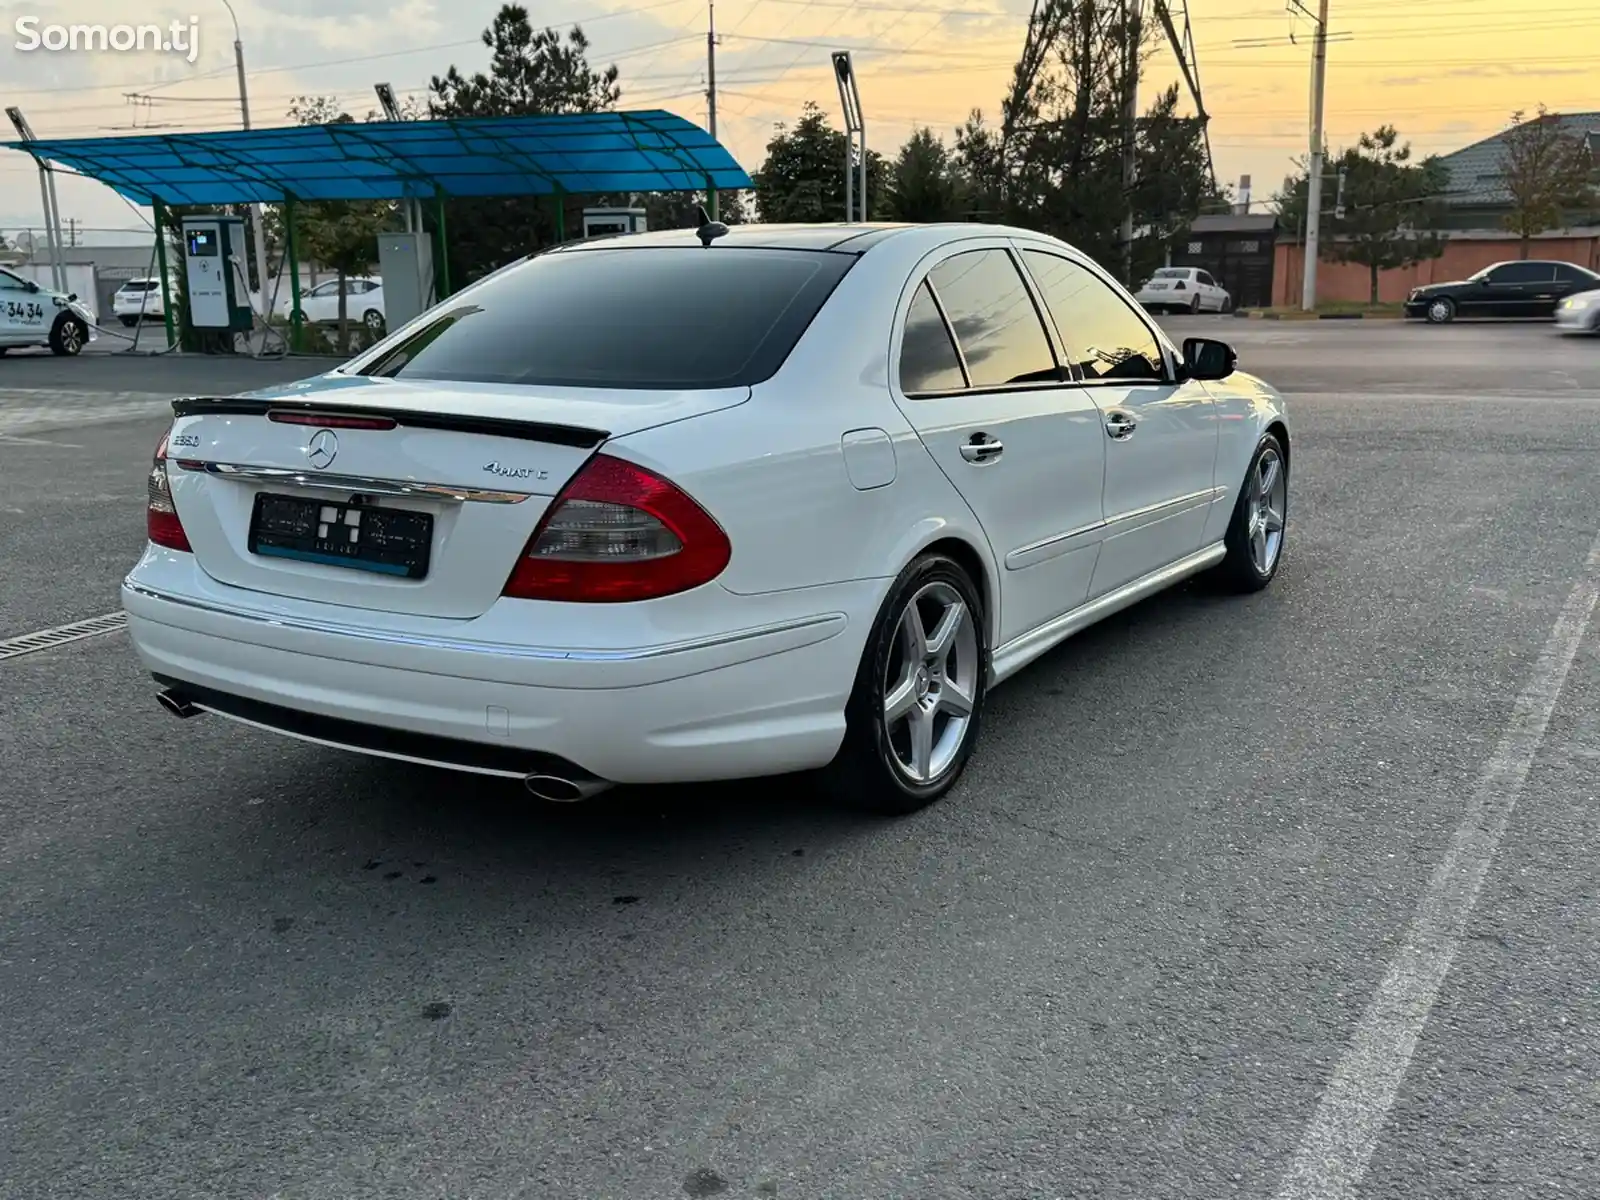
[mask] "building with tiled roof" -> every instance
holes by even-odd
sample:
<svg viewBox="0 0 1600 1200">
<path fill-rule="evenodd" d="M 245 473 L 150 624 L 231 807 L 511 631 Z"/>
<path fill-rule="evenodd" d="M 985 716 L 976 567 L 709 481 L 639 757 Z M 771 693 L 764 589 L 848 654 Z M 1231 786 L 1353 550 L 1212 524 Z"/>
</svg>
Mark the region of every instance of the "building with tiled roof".
<svg viewBox="0 0 1600 1200">
<path fill-rule="evenodd" d="M 1511 198 L 1506 188 L 1503 171 L 1505 131 L 1438 158 L 1437 162 L 1449 172 L 1449 180 L 1444 197 L 1447 215 L 1444 227 L 1451 230 L 1500 229 L 1511 206 Z M 1600 111 L 1549 115 L 1565 132 L 1585 139 L 1600 164 Z M 1577 227 L 1600 226 L 1600 200 L 1589 211 L 1569 213 L 1567 225 Z"/>
</svg>

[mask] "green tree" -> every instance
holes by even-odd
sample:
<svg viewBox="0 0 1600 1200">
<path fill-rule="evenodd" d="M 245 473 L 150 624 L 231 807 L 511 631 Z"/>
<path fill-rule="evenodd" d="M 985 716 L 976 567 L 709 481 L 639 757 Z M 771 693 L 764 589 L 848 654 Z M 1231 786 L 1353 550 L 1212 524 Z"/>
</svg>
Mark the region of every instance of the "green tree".
<svg viewBox="0 0 1600 1200">
<path fill-rule="evenodd" d="M 844 166 L 848 135 L 832 126 L 817 104 L 808 102 L 793 130 L 780 125 L 767 145 L 766 160 L 754 177 L 756 202 L 763 222 L 782 223 L 843 221 L 845 213 Z M 876 220 L 887 212 L 887 169 L 881 154 L 868 150 L 868 214 Z"/>
<path fill-rule="evenodd" d="M 526 7 L 510 3 L 502 7 L 481 39 L 490 54 L 489 71 L 465 75 L 454 66 L 430 81 L 429 114 L 436 118 L 539 115 L 606 111 L 613 108 L 622 94 L 615 65 L 596 71 L 588 61 L 589 43 L 581 28 L 574 25 L 564 38 L 554 29 L 533 30 Z M 559 205 L 561 231 L 570 237 L 581 233 L 581 210 L 589 203 L 603 198 L 559 195 L 547 199 L 522 196 L 453 199 L 447 202 L 447 241 L 452 277 L 459 283 L 470 282 L 507 263 L 556 242 L 558 233 L 557 210 Z"/>
<path fill-rule="evenodd" d="M 344 286 L 348 277 L 368 274 L 377 263 L 379 235 L 399 224 L 397 205 L 391 201 L 331 201 L 307 202 L 296 207 L 296 244 L 298 256 L 335 271 L 340 286 L 335 345 L 341 355 L 351 352 L 351 329 Z M 293 99 L 287 114 L 298 125 L 332 125 L 356 123 L 354 118 L 340 107 L 335 98 L 326 96 L 303 96 Z M 281 242 L 284 236 L 282 209 L 269 210 L 267 228 L 273 240 Z M 368 112 L 369 121 L 378 114 Z"/>
<path fill-rule="evenodd" d="M 956 139 L 962 173 L 972 184 L 973 205 L 988 219 L 1020 224 L 1059 236 L 1121 273 L 1123 265 L 1121 226 L 1133 200 L 1123 183 L 1124 102 L 1152 51 L 1157 24 L 1141 25 L 1126 20 L 1126 6 L 1109 0 L 1042 0 L 1034 7 L 997 128 L 986 124 L 976 111 Z"/>
<path fill-rule="evenodd" d="M 1228 195 L 1217 187 L 1212 177 L 1200 120 L 1178 115 L 1179 88 L 1174 84 L 1160 94 L 1138 123 L 1135 184 L 1131 200 L 1135 227 L 1147 230 L 1147 236 L 1135 249 L 1134 278 L 1141 279 L 1166 262 L 1171 242 L 1187 231 L 1196 216 L 1205 211 L 1227 210 Z"/>
<path fill-rule="evenodd" d="M 1567 209 L 1594 203 L 1595 162 L 1585 138 L 1566 130 L 1559 115 L 1550 113 L 1542 103 L 1533 117 L 1525 119 L 1522 110 L 1512 114 L 1510 128 L 1504 136 L 1501 163 L 1504 186 L 1511 197 L 1512 209 L 1504 218 L 1505 227 L 1520 237 L 1520 258 L 1528 258 L 1532 236 L 1561 225 Z"/>
<path fill-rule="evenodd" d="M 1363 133 L 1355 146 L 1347 148 L 1337 159 L 1336 170 L 1343 173 L 1343 216 L 1333 216 L 1328 256 L 1334 260 L 1368 267 L 1371 302 L 1377 303 L 1380 272 L 1438 257 L 1444 250 L 1444 237 L 1436 232 L 1442 215 L 1440 197 L 1445 187 L 1445 171 L 1432 158 L 1413 164 L 1409 143 L 1402 144 L 1394 127 L 1386 125 L 1369 134 Z"/>
<path fill-rule="evenodd" d="M 902 146 L 890 170 L 888 179 L 887 212 L 896 220 L 911 222 L 940 222 L 960 220 L 965 210 L 961 181 L 949 150 L 930 128 L 924 127 L 916 130 Z"/>
</svg>

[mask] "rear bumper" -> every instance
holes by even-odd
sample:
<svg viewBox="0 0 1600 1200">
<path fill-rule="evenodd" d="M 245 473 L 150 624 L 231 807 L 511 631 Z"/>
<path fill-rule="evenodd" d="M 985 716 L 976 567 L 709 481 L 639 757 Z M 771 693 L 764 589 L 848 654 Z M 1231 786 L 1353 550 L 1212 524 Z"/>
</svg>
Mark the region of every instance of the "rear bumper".
<svg viewBox="0 0 1600 1200">
<path fill-rule="evenodd" d="M 615 634 L 640 631 L 640 606 L 597 606 L 589 646 L 554 647 L 479 640 L 485 621 L 413 620 L 402 629 L 391 615 L 274 599 L 209 581 L 182 591 L 173 586 L 189 555 L 150 554 L 124 585 L 122 595 L 134 647 L 152 676 L 206 709 L 274 731 L 334 746 L 503 775 L 548 772 L 554 760 L 614 783 L 664 783 L 758 776 L 822 766 L 834 756 L 844 733 L 844 709 L 882 584 L 870 581 L 757 597 L 735 597 L 721 589 L 699 599 L 718 629 L 626 645 Z"/>
</svg>

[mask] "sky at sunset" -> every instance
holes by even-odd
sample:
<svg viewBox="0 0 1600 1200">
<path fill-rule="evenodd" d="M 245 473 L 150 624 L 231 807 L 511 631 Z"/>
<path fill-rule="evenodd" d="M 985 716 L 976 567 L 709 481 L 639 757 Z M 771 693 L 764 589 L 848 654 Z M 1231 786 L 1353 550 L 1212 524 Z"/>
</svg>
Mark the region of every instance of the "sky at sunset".
<svg viewBox="0 0 1600 1200">
<path fill-rule="evenodd" d="M 863 0 L 725 0 L 717 5 L 720 136 L 749 171 L 759 167 L 775 122 L 795 119 L 804 101 L 815 98 L 838 121 L 828 50 L 851 49 L 856 57 L 871 146 L 890 154 L 917 124 L 948 135 L 973 106 L 994 114 L 1026 25 L 1027 0 Z M 1600 50 L 1600 9 L 1566 0 L 1527 10 L 1513 0 L 1335 0 L 1331 11 L 1327 104 L 1328 137 L 1335 150 L 1365 129 L 1392 122 L 1420 153 L 1446 152 L 1502 128 L 1514 109 L 1600 110 L 1595 51 Z M 0 0 L 0 106 L 20 105 L 41 138 L 238 127 L 232 24 L 222 0 Z M 235 0 L 246 57 L 253 119 L 258 126 L 285 123 L 285 109 L 296 94 L 332 94 L 359 117 L 376 105 L 371 83 L 388 80 L 401 93 L 425 97 L 428 78 L 454 64 L 466 72 L 486 67 L 479 36 L 500 0 Z M 1252 174 L 1255 200 L 1265 201 L 1306 148 L 1312 20 L 1269 0 L 1195 0 L 1190 8 L 1217 172 L 1225 183 Z M 703 0 L 648 0 L 630 7 L 607 7 L 607 0 L 548 0 L 528 5 L 536 24 L 582 25 L 593 43 L 592 62 L 619 66 L 625 108 L 667 108 L 703 124 L 706 10 Z M 30 16 L 40 23 L 198 21 L 199 52 L 193 65 L 177 54 L 16 50 L 16 21 Z M 142 219 L 116 195 L 89 181 L 66 178 L 59 185 L 63 215 L 96 232 L 91 241 L 131 240 Z M 0 151 L 0 233 L 42 224 L 37 173 L 22 155 Z M 1178 78 L 1173 58 L 1163 49 L 1147 68 L 1146 97 Z"/>
</svg>

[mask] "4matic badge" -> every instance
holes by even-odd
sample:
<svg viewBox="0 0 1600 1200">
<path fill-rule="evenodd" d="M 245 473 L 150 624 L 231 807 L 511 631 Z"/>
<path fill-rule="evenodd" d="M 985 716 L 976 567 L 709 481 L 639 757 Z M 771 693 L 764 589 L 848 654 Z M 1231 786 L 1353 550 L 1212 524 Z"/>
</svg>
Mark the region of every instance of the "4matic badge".
<svg viewBox="0 0 1600 1200">
<path fill-rule="evenodd" d="M 483 471 L 506 479 L 531 480 L 542 481 L 548 479 L 548 470 L 525 467 L 513 467 L 500 464 L 496 461 L 484 465 Z"/>
</svg>

